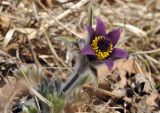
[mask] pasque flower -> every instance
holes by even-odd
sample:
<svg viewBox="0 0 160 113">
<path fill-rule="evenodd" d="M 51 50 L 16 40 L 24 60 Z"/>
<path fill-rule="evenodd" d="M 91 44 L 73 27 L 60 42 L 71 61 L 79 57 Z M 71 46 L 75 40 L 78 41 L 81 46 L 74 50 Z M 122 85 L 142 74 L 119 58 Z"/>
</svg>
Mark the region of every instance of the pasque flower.
<svg viewBox="0 0 160 113">
<path fill-rule="evenodd" d="M 114 62 L 114 60 L 118 59 L 123 58 L 127 59 L 128 57 L 128 53 L 125 51 L 119 48 L 116 48 L 115 46 L 117 43 L 120 37 L 121 31 L 122 31 L 121 28 L 118 28 L 111 31 L 107 33 L 106 32 L 106 27 L 104 23 L 98 17 L 95 31 L 92 26 L 88 26 L 87 28 L 88 32 L 89 35 L 88 40 L 81 52 L 83 55 L 87 55 L 88 58 L 92 61 L 101 61 L 99 62 L 104 63 L 109 67 L 107 68 L 112 69 Z"/>
</svg>

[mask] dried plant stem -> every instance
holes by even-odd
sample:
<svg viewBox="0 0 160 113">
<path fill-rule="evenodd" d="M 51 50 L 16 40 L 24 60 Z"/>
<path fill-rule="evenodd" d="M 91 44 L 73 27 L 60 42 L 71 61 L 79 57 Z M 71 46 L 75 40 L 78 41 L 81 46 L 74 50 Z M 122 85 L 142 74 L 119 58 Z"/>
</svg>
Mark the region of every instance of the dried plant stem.
<svg viewBox="0 0 160 113">
<path fill-rule="evenodd" d="M 106 106 L 106 108 L 111 109 L 125 109 L 122 107 L 110 107 Z"/>
<path fill-rule="evenodd" d="M 6 83 L 10 83 L 9 82 L 2 74 L 1 72 L 0 74 L 0 78 L 3 78 Z"/>
<path fill-rule="evenodd" d="M 49 38 L 46 32 L 44 32 L 45 37 L 48 43 L 50 49 L 52 53 L 59 62 L 65 67 L 68 67 L 64 62 L 58 55 L 53 47 Z M 69 68 L 67 68 L 67 69 L 68 69 Z"/>
<path fill-rule="evenodd" d="M 39 113 L 41 112 L 40 105 L 39 106 L 38 98 L 35 96 L 34 96 L 37 106 Z"/>
<path fill-rule="evenodd" d="M 146 54 L 153 53 L 160 52 L 160 48 L 156 49 L 147 51 L 138 51 L 134 54 Z"/>
<path fill-rule="evenodd" d="M 122 98 L 122 96 L 117 95 L 109 91 L 98 88 L 96 89 L 95 89 L 97 93 L 106 94 L 104 95 L 110 96 L 114 98 Z M 86 85 L 82 87 L 86 89 L 92 89 L 90 90 L 94 89 L 94 87 L 90 85 Z"/>
<path fill-rule="evenodd" d="M 160 65 L 160 62 L 152 57 L 146 54 L 145 53 L 145 57 L 149 60 L 150 60 L 156 64 Z"/>
<path fill-rule="evenodd" d="M 62 24 L 59 20 L 63 19 L 64 18 L 68 15 L 70 14 L 77 9 L 79 9 L 88 2 L 90 1 L 88 0 L 82 0 L 73 6 L 69 9 L 64 12 L 56 18 L 57 17 L 53 16 L 53 12 L 49 11 L 41 2 L 40 0 L 37 0 L 39 4 L 43 9 L 44 10 L 48 13 L 49 16 L 53 18 L 53 22 L 52 20 L 49 24 L 45 24 L 43 28 L 40 29 L 42 30 L 43 32 L 45 28 L 46 29 L 51 26 L 54 25 L 55 22 L 59 24 L 61 26 L 67 31 L 71 33 L 77 37 L 81 37 L 80 38 L 82 37 L 76 33 L 72 30 L 71 30 Z"/>
<path fill-rule="evenodd" d="M 58 16 L 57 15 L 57 20 L 60 20 L 64 18 L 75 11 L 75 10 L 79 9 L 84 5 L 90 1 L 88 0 L 81 0 L 76 4 L 74 5 L 69 9 L 65 11 L 61 14 Z M 47 11 L 47 8 L 42 4 L 40 0 L 37 0 L 40 6 L 46 11 Z M 55 20 L 51 21 L 50 21 L 49 25 L 46 24 L 45 26 L 49 26 L 47 27 L 52 26 L 55 22 Z"/>
<path fill-rule="evenodd" d="M 32 44 L 29 38 L 27 36 L 27 41 L 29 42 L 29 46 L 30 46 L 31 53 L 36 64 L 39 66 L 41 65 L 38 60 L 36 56 L 36 54 L 33 49 Z"/>
<path fill-rule="evenodd" d="M 45 98 L 39 93 L 34 89 L 32 87 L 31 90 L 40 100 L 44 102 L 50 107 L 52 107 L 53 106 L 51 102 Z"/>
<path fill-rule="evenodd" d="M 112 97 L 112 98 L 123 98 L 126 101 L 130 103 L 130 99 L 128 97 L 121 96 L 112 92 L 100 88 L 96 88 L 96 89 L 93 86 L 90 85 L 84 85 L 83 88 L 85 88 L 85 89 L 95 90 L 96 93 L 100 93 L 100 94 L 103 94 Z M 124 98 L 123 97 L 124 97 Z"/>
<path fill-rule="evenodd" d="M 142 76 L 144 74 L 139 64 L 135 61 L 134 61 L 133 65 L 135 70 L 137 71 L 135 72 L 139 72 Z"/>
<path fill-rule="evenodd" d="M 67 10 L 57 17 L 58 20 L 65 18 L 66 16 L 72 13 L 76 10 L 79 9 L 84 5 L 90 1 L 88 0 L 81 0 L 76 4 L 71 7 L 71 8 Z M 50 24 L 53 25 L 54 23 L 54 21 L 51 21 Z"/>
</svg>

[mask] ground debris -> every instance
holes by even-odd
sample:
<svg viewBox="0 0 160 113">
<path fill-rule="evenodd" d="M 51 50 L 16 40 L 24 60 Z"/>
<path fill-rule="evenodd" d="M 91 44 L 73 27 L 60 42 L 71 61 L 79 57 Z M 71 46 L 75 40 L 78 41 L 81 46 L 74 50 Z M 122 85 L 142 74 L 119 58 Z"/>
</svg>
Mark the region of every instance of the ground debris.
<svg viewBox="0 0 160 113">
<path fill-rule="evenodd" d="M 43 87 L 45 92 L 47 88 L 52 90 L 55 88 L 49 86 L 54 86 L 52 79 L 58 77 L 58 82 L 54 82 L 59 85 L 61 82 L 66 81 L 73 69 L 75 62 L 75 53 L 77 53 L 77 41 L 79 38 L 86 39 L 87 35 L 87 29 L 86 31 L 88 12 L 88 6 L 93 5 L 93 17 L 95 18 L 100 17 L 106 23 L 108 31 L 116 27 L 121 27 L 123 30 L 120 41 L 117 45 L 117 47 L 123 48 L 129 52 L 129 60 L 117 60 L 114 65 L 113 69 L 109 70 L 105 65 L 99 65 L 93 70 L 97 70 L 98 84 L 96 87 L 93 83 L 86 84 L 75 93 L 79 96 L 72 95 L 72 96 L 68 98 L 66 106 L 63 110 L 67 113 L 83 113 L 81 112 L 90 113 L 160 113 L 160 41 L 160 2 L 157 0 L 99 0 L 92 1 L 88 0 L 18 0 L 1 0 L 0 3 L 0 113 L 19 113 L 29 105 L 37 108 L 36 110 L 40 112 L 42 109 L 41 105 L 47 105 L 47 107 L 43 109 L 45 111 L 50 103 L 38 92 L 34 95 L 32 88 L 38 89 L 44 78 L 51 82 L 45 81 L 46 84 L 50 83 L 47 87 Z M 27 70 L 27 74 L 22 72 L 23 71 Z M 95 27 L 95 20 L 93 23 L 93 27 Z M 39 77 L 43 74 L 44 77 Z M 20 73 L 23 76 L 19 76 Z"/>
</svg>

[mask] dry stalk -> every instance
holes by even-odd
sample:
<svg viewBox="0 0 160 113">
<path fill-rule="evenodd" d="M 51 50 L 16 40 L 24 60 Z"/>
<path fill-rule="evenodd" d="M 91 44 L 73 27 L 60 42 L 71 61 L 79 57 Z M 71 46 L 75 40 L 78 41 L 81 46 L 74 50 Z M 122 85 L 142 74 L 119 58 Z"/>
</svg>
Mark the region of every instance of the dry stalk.
<svg viewBox="0 0 160 113">
<path fill-rule="evenodd" d="M 138 51 L 134 54 L 148 54 L 153 53 L 160 52 L 160 48 L 156 49 L 147 51 Z"/>
<path fill-rule="evenodd" d="M 60 57 L 59 57 L 54 48 L 52 45 L 52 44 L 46 32 L 44 32 L 45 37 L 48 43 L 50 49 L 52 53 L 59 62 L 65 67 L 68 67 Z M 55 61 L 56 61 L 56 60 L 55 59 Z M 68 69 L 69 68 L 67 68 L 67 69 Z"/>
<path fill-rule="evenodd" d="M 95 88 L 92 86 L 88 85 L 84 85 L 83 88 L 93 90 L 95 90 L 96 93 L 103 94 L 107 96 L 109 96 L 113 98 L 122 98 L 126 101 L 130 103 L 130 101 L 131 103 L 130 98 L 122 96 L 120 96 L 112 92 L 99 88 Z"/>
<path fill-rule="evenodd" d="M 52 20 L 49 24 L 44 25 L 44 27 L 39 29 L 42 31 L 43 31 L 49 27 L 53 26 L 55 22 L 59 24 L 61 26 L 67 31 L 71 33 L 77 37 L 82 38 L 81 36 L 76 33 L 75 32 L 64 25 L 58 20 L 65 18 L 65 17 L 73 12 L 75 11 L 73 10 L 79 9 L 88 2 L 90 1 L 88 0 L 82 0 L 69 9 L 64 12 L 56 18 L 57 17 L 53 16 L 53 12 L 49 11 L 41 2 L 40 0 L 37 0 L 39 4 L 43 9 L 43 10 L 47 12 L 50 17 L 53 18 L 53 22 Z"/>
</svg>

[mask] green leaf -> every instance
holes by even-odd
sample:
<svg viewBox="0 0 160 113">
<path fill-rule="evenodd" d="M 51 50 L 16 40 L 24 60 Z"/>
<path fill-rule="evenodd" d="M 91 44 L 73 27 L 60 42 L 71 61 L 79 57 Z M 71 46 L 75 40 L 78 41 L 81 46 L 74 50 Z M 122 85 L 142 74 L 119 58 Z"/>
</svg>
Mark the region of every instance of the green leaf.
<svg viewBox="0 0 160 113">
<path fill-rule="evenodd" d="M 88 9 L 88 22 L 91 27 L 92 25 L 92 20 L 93 14 L 92 5 L 90 5 Z"/>
<path fill-rule="evenodd" d="M 23 112 L 26 113 L 38 113 L 38 109 L 37 108 L 34 104 L 35 103 L 31 103 L 34 105 L 30 106 L 32 105 L 23 105 Z"/>
<path fill-rule="evenodd" d="M 28 106 L 28 112 L 26 113 L 38 113 L 38 110 L 34 107 Z"/>
<path fill-rule="evenodd" d="M 22 98 L 21 102 L 24 102 L 20 104 L 22 105 L 22 111 L 25 113 L 38 113 L 38 108 L 36 106 L 35 100 L 32 98 L 28 100 L 25 96 L 24 98 Z"/>
<path fill-rule="evenodd" d="M 53 110 L 51 110 L 55 112 L 53 113 L 60 113 L 64 107 L 64 106 L 66 102 L 66 100 L 64 96 L 62 95 L 58 96 L 54 93 L 50 94 L 48 94 L 47 99 L 52 102 L 53 106 Z"/>
</svg>

